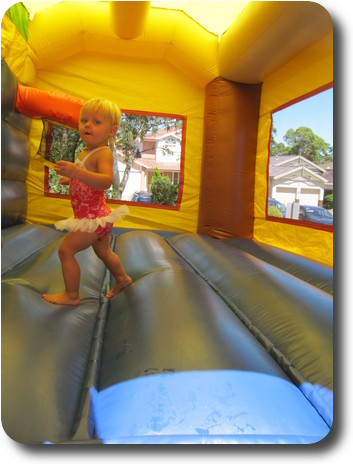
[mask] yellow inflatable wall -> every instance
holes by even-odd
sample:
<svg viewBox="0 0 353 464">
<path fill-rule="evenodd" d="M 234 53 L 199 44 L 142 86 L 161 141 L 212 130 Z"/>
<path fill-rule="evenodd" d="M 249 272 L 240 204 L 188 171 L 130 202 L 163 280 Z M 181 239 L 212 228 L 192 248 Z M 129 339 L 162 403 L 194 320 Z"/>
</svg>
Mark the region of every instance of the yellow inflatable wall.
<svg viewBox="0 0 353 464">
<path fill-rule="evenodd" d="M 227 2 L 242 3 L 242 9 L 228 29 L 217 34 L 208 30 L 180 9 L 160 8 L 146 2 L 123 2 L 125 7 L 133 3 L 140 3 L 144 24 L 143 33 L 139 35 L 141 24 L 131 19 L 132 38 L 119 37 L 112 5 L 107 2 L 61 2 L 35 14 L 30 23 L 27 43 L 6 14 L 2 21 L 2 55 L 20 82 L 40 89 L 63 93 L 84 99 L 100 96 L 112 99 L 123 109 L 184 115 L 187 119 L 183 197 L 179 211 L 131 206 L 131 214 L 120 225 L 127 227 L 197 232 L 203 151 L 205 87 L 217 77 L 245 84 L 262 83 L 256 157 L 253 234 L 256 239 L 332 265 L 332 233 L 294 225 L 274 223 L 266 219 L 268 141 L 272 111 L 279 106 L 332 82 L 332 24 L 329 14 L 318 4 L 310 2 Z M 28 223 L 51 223 L 71 215 L 71 207 L 68 200 L 56 199 L 44 196 L 44 166 L 34 159 L 39 145 L 42 128 L 42 121 L 33 121 L 31 136 L 32 157 L 28 179 Z M 204 13 L 208 7 L 207 2 L 200 2 Z M 227 4 L 220 1 L 220 10 Z"/>
<path fill-rule="evenodd" d="M 283 66 L 268 76 L 263 85 L 260 112 L 256 161 L 254 239 L 318 260 L 332 266 L 333 260 L 333 233 L 316 229 L 266 220 L 267 176 L 266 177 L 268 158 L 268 143 L 270 134 L 271 118 L 271 111 L 281 106 L 328 84 L 333 81 L 333 48 L 332 31 L 320 40 L 295 57 Z"/>
</svg>

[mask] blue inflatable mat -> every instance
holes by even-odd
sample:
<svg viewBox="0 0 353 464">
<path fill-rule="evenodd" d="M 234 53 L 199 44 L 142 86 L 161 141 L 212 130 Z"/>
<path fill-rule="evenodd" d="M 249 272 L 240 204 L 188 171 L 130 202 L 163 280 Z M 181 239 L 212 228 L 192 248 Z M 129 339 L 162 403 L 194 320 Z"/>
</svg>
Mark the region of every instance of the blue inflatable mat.
<svg viewBox="0 0 353 464">
<path fill-rule="evenodd" d="M 96 429 L 99 438 L 106 444 L 157 443 L 173 444 L 190 443 L 289 443 L 293 444 L 314 443 L 323 439 L 329 432 L 329 428 L 319 414 L 294 385 L 280 378 L 259 373 L 239 371 L 192 371 L 166 374 L 158 374 L 134 379 L 114 385 L 102 391 L 91 390 Z"/>
</svg>

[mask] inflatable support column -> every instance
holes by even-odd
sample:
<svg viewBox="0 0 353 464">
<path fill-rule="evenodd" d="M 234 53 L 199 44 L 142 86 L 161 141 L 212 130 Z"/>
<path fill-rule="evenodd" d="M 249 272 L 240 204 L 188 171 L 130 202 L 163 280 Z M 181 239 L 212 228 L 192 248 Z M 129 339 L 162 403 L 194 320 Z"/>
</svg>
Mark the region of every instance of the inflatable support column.
<svg viewBox="0 0 353 464">
<path fill-rule="evenodd" d="M 27 195 L 26 182 L 28 170 L 30 153 L 29 133 L 32 120 L 15 111 L 17 90 L 17 82 L 4 60 L 1 64 L 1 97 L 2 101 L 1 126 L 1 180 L 2 228 L 8 227 L 14 225 L 24 222 L 27 214 Z"/>
<path fill-rule="evenodd" d="M 205 114 L 204 119 L 204 142 L 202 166 L 198 232 L 218 238 L 232 237 L 237 236 L 249 238 L 253 237 L 255 172 L 255 166 L 258 118 L 261 90 L 261 84 L 254 85 L 238 84 L 219 77 L 206 86 Z"/>
</svg>

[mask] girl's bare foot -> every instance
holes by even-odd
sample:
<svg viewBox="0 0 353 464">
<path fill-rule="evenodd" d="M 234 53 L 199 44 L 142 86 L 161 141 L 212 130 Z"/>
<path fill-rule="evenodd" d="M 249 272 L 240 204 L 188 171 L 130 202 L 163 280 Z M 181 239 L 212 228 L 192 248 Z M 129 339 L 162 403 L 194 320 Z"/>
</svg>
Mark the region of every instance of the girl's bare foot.
<svg viewBox="0 0 353 464">
<path fill-rule="evenodd" d="M 62 305 L 68 305 L 75 306 L 79 305 L 80 301 L 80 297 L 74 298 L 70 297 L 70 295 L 65 292 L 60 292 L 62 293 L 50 294 L 43 294 L 42 297 L 45 300 L 53 304 Z"/>
<path fill-rule="evenodd" d="M 121 281 L 117 281 L 115 285 L 112 290 L 111 290 L 106 294 L 106 298 L 110 299 L 112 298 L 121 291 L 132 283 L 132 279 L 129 277 Z"/>
</svg>

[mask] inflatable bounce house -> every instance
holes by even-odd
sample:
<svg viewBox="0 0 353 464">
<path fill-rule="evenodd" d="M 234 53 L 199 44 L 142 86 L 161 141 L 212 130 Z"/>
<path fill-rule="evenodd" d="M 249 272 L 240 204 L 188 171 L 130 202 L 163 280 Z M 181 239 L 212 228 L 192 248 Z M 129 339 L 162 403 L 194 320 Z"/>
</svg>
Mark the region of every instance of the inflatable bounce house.
<svg viewBox="0 0 353 464">
<path fill-rule="evenodd" d="M 20 443 L 133 444 L 305 444 L 319 442 L 329 434 L 333 418 L 333 226 L 269 216 L 267 207 L 269 151 L 273 112 L 333 86 L 333 35 L 330 14 L 314 2 L 236 2 L 42 2 L 38 11 L 28 2 L 14 4 L 2 17 L 2 425 L 9 436 Z M 120 177 L 116 197 L 106 197 L 111 209 L 127 203 L 130 214 L 112 228 L 111 244 L 134 283 L 109 300 L 105 290 L 112 285 L 109 272 L 90 247 L 76 255 L 81 268 L 81 304 L 76 307 L 53 305 L 43 300 L 42 293 L 60 291 L 62 283 L 58 246 L 67 232 L 55 230 L 54 222 L 72 216 L 69 194 L 57 189 L 50 164 L 64 149 L 54 151 L 58 132 L 63 146 L 75 139 L 80 109 L 85 101 L 99 96 L 117 102 L 123 113 L 121 126 L 130 137 L 131 156 L 117 143 L 115 156 Z M 177 197 L 172 203 L 142 202 L 130 193 L 147 192 L 157 174 L 178 185 Z M 154 129 L 132 137 L 137 116 L 154 121 Z M 130 171 L 128 183 L 138 179 L 125 199 L 119 191 L 127 166 Z M 165 158 L 154 156 L 152 148 L 163 142 Z"/>
</svg>

